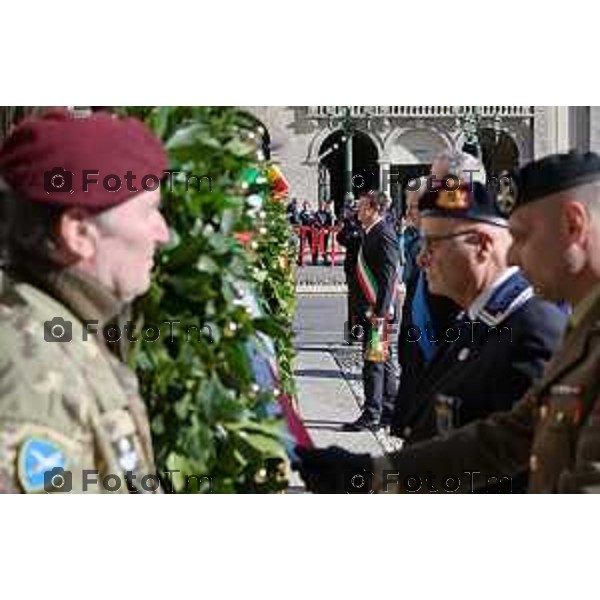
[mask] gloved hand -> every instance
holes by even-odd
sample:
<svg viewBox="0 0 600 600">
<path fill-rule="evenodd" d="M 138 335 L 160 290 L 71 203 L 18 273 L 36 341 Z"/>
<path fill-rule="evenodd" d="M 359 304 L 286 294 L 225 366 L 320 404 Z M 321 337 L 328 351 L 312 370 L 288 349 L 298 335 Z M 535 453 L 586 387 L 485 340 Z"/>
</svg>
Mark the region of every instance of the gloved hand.
<svg viewBox="0 0 600 600">
<path fill-rule="evenodd" d="M 373 493 L 372 485 L 373 479 L 373 460 L 369 454 L 355 454 L 338 447 L 329 447 L 322 449 L 307 449 L 297 448 L 296 453 L 299 459 L 292 467 L 300 473 L 308 491 L 315 493 Z"/>
</svg>

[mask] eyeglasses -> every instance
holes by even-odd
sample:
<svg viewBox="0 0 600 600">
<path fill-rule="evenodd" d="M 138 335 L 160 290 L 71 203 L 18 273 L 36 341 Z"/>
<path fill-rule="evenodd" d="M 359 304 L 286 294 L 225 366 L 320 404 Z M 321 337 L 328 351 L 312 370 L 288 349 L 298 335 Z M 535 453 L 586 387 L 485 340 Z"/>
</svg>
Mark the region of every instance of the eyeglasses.
<svg viewBox="0 0 600 600">
<path fill-rule="evenodd" d="M 420 235 L 421 248 L 422 252 L 430 252 L 441 242 L 466 236 L 473 235 L 477 235 L 479 238 L 480 232 L 476 230 L 465 230 L 449 234 L 439 235 Z"/>
</svg>

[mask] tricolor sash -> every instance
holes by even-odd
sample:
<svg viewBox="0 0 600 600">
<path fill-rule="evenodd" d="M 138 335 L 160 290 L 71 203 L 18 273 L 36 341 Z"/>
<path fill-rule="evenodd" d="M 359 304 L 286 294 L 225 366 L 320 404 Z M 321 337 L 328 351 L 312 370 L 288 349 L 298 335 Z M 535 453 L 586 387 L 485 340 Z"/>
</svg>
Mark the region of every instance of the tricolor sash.
<svg viewBox="0 0 600 600">
<path fill-rule="evenodd" d="M 376 278 L 366 261 L 362 246 L 359 251 L 356 269 L 357 278 L 359 286 L 371 309 L 374 308 L 377 302 L 377 297 L 379 292 L 378 285 Z M 399 278 L 398 270 L 396 270 L 396 279 L 393 285 L 393 293 L 390 306 L 388 311 L 388 315 L 391 319 L 395 313 L 394 305 L 398 296 L 400 279 Z"/>
</svg>

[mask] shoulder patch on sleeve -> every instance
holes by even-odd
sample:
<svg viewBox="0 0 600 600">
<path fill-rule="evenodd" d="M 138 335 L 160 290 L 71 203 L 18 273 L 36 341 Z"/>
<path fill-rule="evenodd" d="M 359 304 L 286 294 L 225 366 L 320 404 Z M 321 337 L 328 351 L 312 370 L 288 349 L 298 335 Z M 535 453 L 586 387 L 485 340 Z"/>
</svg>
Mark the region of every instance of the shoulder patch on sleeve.
<svg viewBox="0 0 600 600">
<path fill-rule="evenodd" d="M 24 491 L 30 493 L 43 491 L 47 488 L 51 487 L 57 491 L 64 485 L 68 483 L 67 478 L 65 478 L 66 454 L 62 445 L 41 435 L 31 435 L 22 442 L 18 452 L 18 479 Z"/>
</svg>

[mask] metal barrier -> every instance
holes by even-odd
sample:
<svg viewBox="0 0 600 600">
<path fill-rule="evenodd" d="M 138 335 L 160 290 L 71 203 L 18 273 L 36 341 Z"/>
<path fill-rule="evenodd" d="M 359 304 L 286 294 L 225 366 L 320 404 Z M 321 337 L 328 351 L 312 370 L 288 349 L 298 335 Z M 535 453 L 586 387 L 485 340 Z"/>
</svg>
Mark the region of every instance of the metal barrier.
<svg viewBox="0 0 600 600">
<path fill-rule="evenodd" d="M 300 242 L 299 247 L 298 264 L 303 267 L 307 251 L 311 259 L 311 264 L 315 264 L 315 260 L 320 256 L 328 258 L 331 265 L 336 265 L 337 259 L 345 256 L 345 250 L 343 246 L 338 246 L 336 236 L 340 229 L 338 226 L 328 227 L 299 226 L 294 228 Z M 329 240 L 328 248 L 325 247 L 325 241 L 328 235 Z"/>
</svg>

